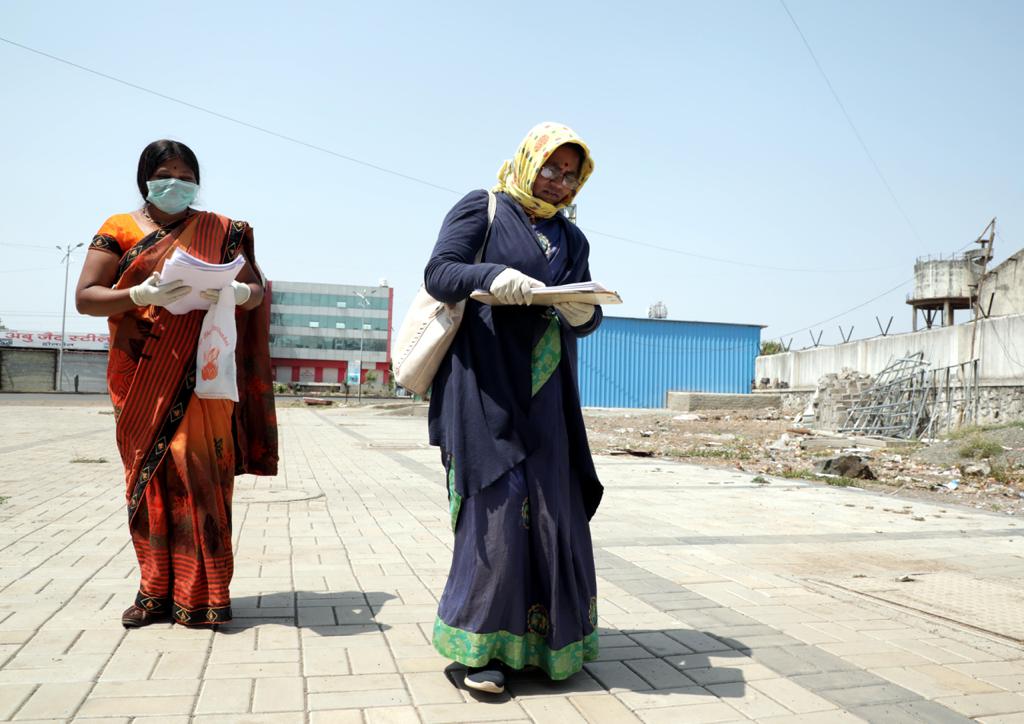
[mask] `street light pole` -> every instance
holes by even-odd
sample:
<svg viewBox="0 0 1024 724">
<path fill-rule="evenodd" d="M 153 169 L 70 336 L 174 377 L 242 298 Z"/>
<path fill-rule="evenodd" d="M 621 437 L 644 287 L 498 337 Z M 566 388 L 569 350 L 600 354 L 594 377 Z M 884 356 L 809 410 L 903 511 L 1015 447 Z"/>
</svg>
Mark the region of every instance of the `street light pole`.
<svg viewBox="0 0 1024 724">
<path fill-rule="evenodd" d="M 363 374 L 362 365 L 364 351 L 365 323 L 365 311 L 370 305 L 370 301 L 368 297 L 373 294 L 383 286 L 379 286 L 372 289 L 365 289 L 361 292 L 356 292 L 356 295 L 360 300 L 361 315 L 360 313 L 359 358 L 358 367 L 359 375 L 357 397 L 359 405 L 361 403 L 362 381 Z"/>
<path fill-rule="evenodd" d="M 66 248 L 57 245 L 56 248 L 64 254 L 62 262 L 65 266 L 65 275 L 64 290 L 62 310 L 62 320 L 60 342 L 58 353 L 57 377 L 56 384 L 56 391 L 62 391 L 62 379 L 63 357 L 65 342 L 66 316 L 67 291 L 69 276 L 69 263 L 71 254 L 73 250 L 83 246 L 84 242 L 81 242 L 73 246 L 68 244 Z"/>
</svg>

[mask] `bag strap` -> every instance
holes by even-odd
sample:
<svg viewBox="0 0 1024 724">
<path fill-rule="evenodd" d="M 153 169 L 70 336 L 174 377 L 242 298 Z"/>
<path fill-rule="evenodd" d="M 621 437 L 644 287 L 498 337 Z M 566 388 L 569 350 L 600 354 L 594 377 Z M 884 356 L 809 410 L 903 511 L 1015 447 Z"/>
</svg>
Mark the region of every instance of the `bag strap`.
<svg viewBox="0 0 1024 724">
<path fill-rule="evenodd" d="M 492 191 L 488 189 L 487 224 L 484 241 L 475 258 L 474 263 L 480 263 L 482 259 L 489 241 L 491 229 L 496 212 L 496 194 Z"/>
</svg>

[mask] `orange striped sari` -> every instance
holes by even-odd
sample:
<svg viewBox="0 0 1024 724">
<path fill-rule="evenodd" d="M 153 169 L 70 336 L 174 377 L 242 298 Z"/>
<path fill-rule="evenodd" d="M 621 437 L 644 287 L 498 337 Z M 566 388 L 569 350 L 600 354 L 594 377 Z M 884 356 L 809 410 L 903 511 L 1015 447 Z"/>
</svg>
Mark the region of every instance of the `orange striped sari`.
<svg viewBox="0 0 1024 724">
<path fill-rule="evenodd" d="M 129 524 L 141 571 L 141 586 L 135 604 L 154 613 L 170 613 L 175 621 L 189 625 L 222 623 L 231 619 L 229 586 L 233 571 L 231 532 L 231 500 L 234 474 L 245 472 L 266 475 L 277 474 L 277 439 L 269 356 L 269 297 L 267 293 L 261 306 L 251 311 L 237 310 L 238 342 L 236 355 L 240 401 L 199 399 L 194 394 L 198 337 L 205 311 L 174 315 L 159 307 L 143 307 L 110 317 L 111 341 L 108 364 L 108 385 L 116 417 L 116 436 L 126 475 Z M 115 288 L 135 286 L 159 268 L 176 246 L 205 261 L 223 263 L 242 253 L 262 278 L 255 261 L 251 227 L 212 213 L 201 212 L 170 228 L 154 232 L 137 241 L 121 256 Z M 91 246 L 118 252 L 125 247 L 100 232 Z"/>
</svg>

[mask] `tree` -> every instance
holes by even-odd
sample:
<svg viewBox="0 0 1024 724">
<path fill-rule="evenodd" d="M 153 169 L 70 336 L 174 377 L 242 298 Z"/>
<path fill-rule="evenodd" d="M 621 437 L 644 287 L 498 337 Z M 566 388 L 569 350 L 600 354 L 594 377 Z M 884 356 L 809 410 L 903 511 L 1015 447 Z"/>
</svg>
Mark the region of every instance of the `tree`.
<svg viewBox="0 0 1024 724">
<path fill-rule="evenodd" d="M 778 354 L 786 351 L 781 342 L 771 340 L 761 342 L 760 351 L 760 355 L 763 356 Z"/>
</svg>

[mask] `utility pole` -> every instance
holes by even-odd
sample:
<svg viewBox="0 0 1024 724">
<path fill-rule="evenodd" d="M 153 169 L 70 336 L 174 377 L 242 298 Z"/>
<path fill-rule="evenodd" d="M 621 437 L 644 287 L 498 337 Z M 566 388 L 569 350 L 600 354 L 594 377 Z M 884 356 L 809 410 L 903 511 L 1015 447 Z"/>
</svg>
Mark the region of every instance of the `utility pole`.
<svg viewBox="0 0 1024 724">
<path fill-rule="evenodd" d="M 360 298 L 360 307 L 361 311 L 360 316 L 359 355 L 358 369 L 359 377 L 358 381 L 357 398 L 359 404 L 361 405 L 361 401 L 363 370 L 362 368 L 365 331 L 365 311 L 369 308 L 370 304 L 369 297 L 384 286 L 385 282 L 382 280 L 379 286 L 372 289 L 365 289 L 361 292 L 356 292 L 356 296 Z"/>
<path fill-rule="evenodd" d="M 73 246 L 68 244 L 66 248 L 57 245 L 56 248 L 63 253 L 63 257 L 62 262 L 65 266 L 65 275 L 64 290 L 62 310 L 62 318 L 60 342 L 58 356 L 56 391 L 62 391 L 62 377 L 63 355 L 65 343 L 67 291 L 69 276 L 69 264 L 72 251 L 82 246 L 85 242 L 81 242 Z"/>
</svg>

